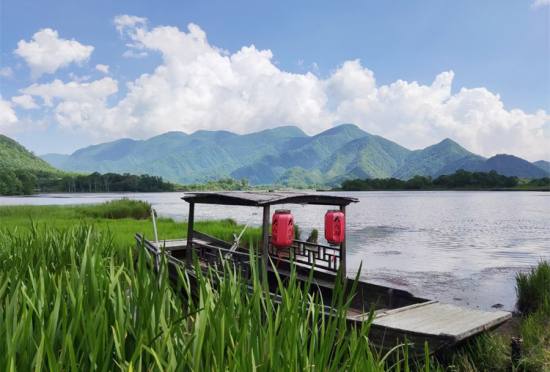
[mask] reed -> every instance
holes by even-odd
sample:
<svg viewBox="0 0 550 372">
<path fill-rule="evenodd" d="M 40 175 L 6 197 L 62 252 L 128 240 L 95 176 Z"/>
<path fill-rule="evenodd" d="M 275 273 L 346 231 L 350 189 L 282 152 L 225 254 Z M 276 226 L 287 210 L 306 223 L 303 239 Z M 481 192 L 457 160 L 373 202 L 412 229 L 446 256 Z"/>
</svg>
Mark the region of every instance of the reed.
<svg viewBox="0 0 550 372">
<path fill-rule="evenodd" d="M 92 205 L 81 208 L 81 212 L 86 216 L 95 218 L 118 219 L 126 218 L 141 219 L 146 219 L 150 217 L 151 213 L 151 205 L 147 202 L 139 200 L 132 200 L 125 198 L 121 199 L 115 200 L 96 205 Z"/>
<path fill-rule="evenodd" d="M 525 315 L 537 312 L 542 309 L 550 309 L 550 262 L 543 261 L 526 273 L 517 273 L 516 278 L 517 307 L 520 312 Z"/>
<path fill-rule="evenodd" d="M 519 368 L 530 371 L 545 371 L 550 370 L 550 262 L 543 261 L 526 273 L 519 273 L 516 277 L 516 288 L 518 299 L 517 306 L 523 317 L 520 331 L 523 342 L 523 356 L 520 361 Z"/>
<path fill-rule="evenodd" d="M 354 371 L 407 371 L 411 369 L 404 349 L 398 347 L 390 353 L 382 355 L 368 342 L 369 322 L 357 328 L 346 327 L 345 315 L 349 301 L 339 283 L 332 304 L 336 311 L 329 316 L 320 297 L 302 287 L 294 274 L 284 282 L 279 280 L 275 298 L 267 295 L 255 265 L 251 266 L 253 280 L 245 286 L 237 273 L 229 264 L 222 267 L 222 273 L 197 270 L 197 285 L 191 286 L 191 277 L 180 271 L 176 282 L 168 279 L 166 262 L 162 262 L 158 273 L 151 271 L 147 254 L 128 245 L 118 246 L 112 233 L 84 224 L 67 228 L 52 228 L 31 224 L 29 228 L 12 231 L 0 228 L 0 350 L 0 369 L 8 371 L 33 370 L 148 370 L 222 370 L 237 371 L 259 370 Z M 427 362 L 417 366 L 427 371 L 432 369 L 427 356 Z"/>
</svg>

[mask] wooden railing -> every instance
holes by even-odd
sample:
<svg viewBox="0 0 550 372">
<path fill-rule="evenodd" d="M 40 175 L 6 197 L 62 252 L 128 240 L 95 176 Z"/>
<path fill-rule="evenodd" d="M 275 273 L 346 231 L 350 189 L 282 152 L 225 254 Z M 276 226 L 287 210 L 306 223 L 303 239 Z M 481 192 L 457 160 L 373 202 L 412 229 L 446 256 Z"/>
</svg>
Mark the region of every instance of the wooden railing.
<svg viewBox="0 0 550 372">
<path fill-rule="evenodd" d="M 279 248 L 272 246 L 271 241 L 269 245 L 269 253 L 273 260 L 280 260 L 312 266 L 333 272 L 337 272 L 340 266 L 341 258 L 341 251 L 340 246 L 331 246 L 298 240 L 294 240 L 293 245 L 286 248 Z"/>
</svg>

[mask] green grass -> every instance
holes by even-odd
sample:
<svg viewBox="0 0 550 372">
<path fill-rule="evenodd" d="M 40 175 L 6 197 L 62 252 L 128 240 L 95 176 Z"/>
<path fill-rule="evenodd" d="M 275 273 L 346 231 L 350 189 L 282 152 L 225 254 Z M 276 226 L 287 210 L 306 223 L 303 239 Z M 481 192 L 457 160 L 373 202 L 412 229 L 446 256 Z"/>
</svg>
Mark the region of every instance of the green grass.
<svg viewBox="0 0 550 372">
<path fill-rule="evenodd" d="M 281 280 L 276 293 L 283 299 L 281 304 L 267 296 L 258 273 L 253 270 L 252 286 L 248 290 L 230 266 L 226 266 L 222 277 L 213 272 L 199 274 L 197 289 L 192 297 L 189 277 L 181 272 L 176 288 L 169 283 L 164 261 L 157 277 L 149 268 L 144 251 L 140 254 L 130 245 L 118 246 L 111 233 L 83 224 L 68 228 L 56 229 L 34 225 L 14 232 L 0 229 L 0 350 L 0 369 L 8 371 L 31 370 L 126 370 L 267 371 L 278 370 L 337 371 L 341 370 L 360 371 L 408 370 L 407 362 L 391 364 L 390 360 L 402 357 L 401 349 L 392 352 L 392 358 L 377 353 L 368 340 L 369 322 L 358 328 L 347 329 L 345 315 L 349 301 L 339 289 L 332 304 L 337 310 L 335 316 L 327 316 L 318 296 L 301 288 L 294 274 L 284 284 Z"/>
<path fill-rule="evenodd" d="M 550 308 L 550 262 L 541 262 L 538 266 L 525 273 L 518 273 L 516 277 L 517 301 L 517 306 L 519 311 L 524 314 L 534 313 L 544 307 Z"/>
<path fill-rule="evenodd" d="M 95 217 L 106 215 L 95 212 L 109 210 L 113 204 L 95 206 L 0 207 L 0 325 L 0 369 L 8 371 L 31 370 L 131 370 L 262 371 L 281 370 L 332 371 L 406 371 L 413 367 L 433 371 L 430 359 L 409 366 L 406 349 L 399 347 L 387 355 L 377 352 L 368 340 L 369 322 L 357 328 L 348 328 L 345 317 L 349 302 L 339 284 L 332 305 L 336 310 L 335 316 L 328 316 L 319 295 L 303 288 L 294 275 L 279 284 L 277 292 L 283 302 L 276 302 L 266 293 L 255 264 L 251 266 L 253 278 L 248 289 L 229 265 L 224 267 L 222 275 L 213 272 L 201 273 L 192 296 L 189 276 L 181 272 L 176 286 L 168 280 L 164 261 L 158 276 L 150 269 L 144 250 L 136 250 L 132 235 L 140 230 L 151 236 L 152 230 L 150 221 L 129 218 L 111 219 Z M 198 222 L 198 230 L 229 240 L 243 228 L 231 220 Z M 186 224 L 163 219 L 158 222 L 162 236 L 185 236 Z M 258 229 L 249 229 L 247 238 L 252 243 L 259 237 Z"/>
<path fill-rule="evenodd" d="M 71 227 L 79 223 L 84 223 L 92 225 L 99 231 L 103 231 L 111 233 L 116 245 L 134 245 L 134 233 L 142 233 L 145 237 L 150 239 L 154 237 L 152 223 L 150 219 L 149 205 L 142 201 L 122 200 L 94 205 L 62 206 L 12 206 L 0 207 L 0 227 L 10 231 L 17 231 L 35 224 L 40 227 L 46 226 L 57 229 L 63 229 Z M 233 241 L 233 234 L 239 235 L 244 226 L 238 225 L 234 220 L 226 219 L 215 221 L 195 221 L 195 229 L 227 241 Z M 171 219 L 159 218 L 157 223 L 159 238 L 164 239 L 184 238 L 187 233 L 187 222 L 176 222 Z M 261 234 L 259 228 L 248 227 L 241 240 L 245 246 L 259 241 Z M 118 219 L 109 219 L 114 215 Z M 119 206 L 121 211 L 115 211 Z M 148 219 L 135 219 L 144 217 Z"/>
<path fill-rule="evenodd" d="M 520 273 L 516 276 L 516 280 L 518 301 L 517 306 L 523 316 L 520 330 L 523 341 L 523 357 L 520 363 L 520 368 L 530 371 L 546 371 L 550 370 L 550 262 L 543 261 L 526 273 Z"/>
</svg>

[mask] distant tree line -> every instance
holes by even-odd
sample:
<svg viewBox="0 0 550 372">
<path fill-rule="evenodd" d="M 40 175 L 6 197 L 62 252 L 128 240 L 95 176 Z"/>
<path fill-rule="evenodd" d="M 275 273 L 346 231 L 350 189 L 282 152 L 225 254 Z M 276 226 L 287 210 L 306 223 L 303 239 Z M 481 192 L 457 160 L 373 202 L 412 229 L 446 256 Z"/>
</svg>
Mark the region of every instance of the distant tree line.
<svg viewBox="0 0 550 372">
<path fill-rule="evenodd" d="M 175 190 L 175 185 L 164 181 L 161 177 L 145 175 L 120 174 L 112 173 L 101 174 L 96 172 L 88 175 L 75 175 L 37 171 L 0 169 L 0 195 L 28 195 L 39 192 L 152 192 L 171 191 Z"/>
<path fill-rule="evenodd" d="M 28 195 L 33 193 L 37 187 L 38 177 L 38 172 L 23 170 L 13 170 L 0 168 L 0 195 Z"/>
<path fill-rule="evenodd" d="M 483 189 L 516 188 L 520 187 L 527 188 L 546 188 L 550 187 L 550 178 L 547 177 L 523 182 L 517 177 L 510 177 L 498 174 L 496 171 L 486 172 L 471 172 L 463 170 L 459 170 L 452 175 L 442 175 L 434 179 L 430 177 L 420 176 L 415 176 L 408 180 L 402 180 L 394 178 L 378 179 L 359 179 L 347 180 L 342 183 L 340 190 L 351 191 L 382 190 L 419 190 L 442 189 Z"/>
<path fill-rule="evenodd" d="M 195 184 L 190 184 L 181 186 L 181 190 L 186 191 L 203 191 L 236 190 L 246 190 L 251 189 L 247 179 L 242 179 L 238 180 L 230 178 L 222 178 L 222 179 L 206 181 L 205 183 Z"/>
</svg>

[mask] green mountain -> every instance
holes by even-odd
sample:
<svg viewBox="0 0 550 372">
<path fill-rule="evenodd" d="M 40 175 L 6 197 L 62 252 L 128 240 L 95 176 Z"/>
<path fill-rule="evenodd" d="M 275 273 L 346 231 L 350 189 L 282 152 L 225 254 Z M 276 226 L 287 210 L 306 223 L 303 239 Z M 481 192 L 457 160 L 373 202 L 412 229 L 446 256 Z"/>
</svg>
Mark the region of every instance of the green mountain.
<svg viewBox="0 0 550 372">
<path fill-rule="evenodd" d="M 549 173 L 527 161 L 516 156 L 504 154 L 500 154 L 487 159 L 481 171 L 487 172 L 493 170 L 502 175 L 509 176 L 516 176 L 522 178 L 541 178 L 549 175 Z"/>
<path fill-rule="evenodd" d="M 541 169 L 549 174 L 550 174 L 550 163 L 549 161 L 541 160 L 540 161 L 536 161 L 532 163 L 534 165 L 540 169 Z"/>
<path fill-rule="evenodd" d="M 208 180 L 229 177 L 232 171 L 259 160 L 268 155 L 277 155 L 302 138 L 308 138 L 298 127 L 287 126 L 244 135 L 239 135 L 225 131 L 198 131 L 190 135 L 180 132 L 170 132 L 145 140 L 124 139 L 83 148 L 66 157 L 49 154 L 44 157 L 64 170 L 84 172 L 109 172 L 158 175 L 172 181 L 184 183 L 204 182 Z"/>
<path fill-rule="evenodd" d="M 279 182 L 293 186 L 299 186 L 315 184 L 322 184 L 335 185 L 346 179 L 355 178 L 387 178 L 392 176 L 397 169 L 402 166 L 411 151 L 382 137 L 362 132 L 362 136 L 333 149 L 332 155 L 320 161 L 309 170 L 302 168 L 293 168 L 285 173 L 280 177 Z"/>
<path fill-rule="evenodd" d="M 39 171 L 56 173 L 58 171 L 45 161 L 42 159 L 36 156 L 21 145 L 15 141 L 8 137 L 0 134 L 0 171 L 12 170 L 25 171 Z"/>
<path fill-rule="evenodd" d="M 311 137 L 302 137 L 297 140 L 289 142 L 286 150 L 276 155 L 267 155 L 249 165 L 240 168 L 232 172 L 231 176 L 237 178 L 247 178 L 252 184 L 268 184 L 281 182 L 287 184 L 293 184 L 292 179 L 287 172 L 292 170 L 292 174 L 296 174 L 299 179 L 308 179 L 312 177 L 320 182 L 314 183 L 324 183 L 324 177 L 319 177 L 313 174 L 305 175 L 310 171 L 315 173 L 323 162 L 331 157 L 337 150 L 356 139 L 369 135 L 353 124 L 343 124 Z"/>
<path fill-rule="evenodd" d="M 63 170 L 86 172 L 109 172 L 157 175 L 171 181 L 182 183 L 198 183 L 223 178 L 247 179 L 252 184 L 280 184 L 292 186 L 334 185 L 351 178 L 390 178 L 409 179 L 416 175 L 436 177 L 442 174 L 450 174 L 459 169 L 486 171 L 494 169 L 504 174 L 530 178 L 548 174 L 534 165 L 520 158 L 500 155 L 487 159 L 472 153 L 448 138 L 424 149 L 412 151 L 382 137 L 370 134 L 351 124 L 342 124 L 313 136 L 307 135 L 297 127 L 287 126 L 241 135 L 225 131 L 198 131 L 194 133 L 170 132 L 145 140 L 124 139 L 83 148 L 70 155 L 49 154 L 42 157 Z"/>
<path fill-rule="evenodd" d="M 421 150 L 412 151 L 406 159 L 404 163 L 393 175 L 395 178 L 404 179 L 409 179 L 417 175 L 430 176 L 434 176 L 442 174 L 448 174 L 446 167 L 461 160 L 469 159 L 474 160 L 481 160 L 484 159 L 468 151 L 452 140 L 447 138 L 447 139 Z"/>
</svg>

